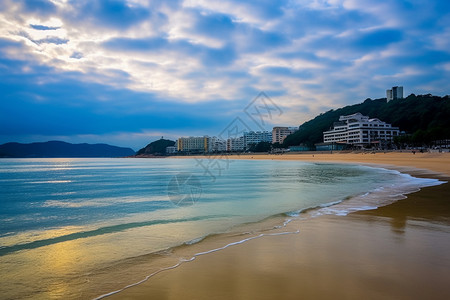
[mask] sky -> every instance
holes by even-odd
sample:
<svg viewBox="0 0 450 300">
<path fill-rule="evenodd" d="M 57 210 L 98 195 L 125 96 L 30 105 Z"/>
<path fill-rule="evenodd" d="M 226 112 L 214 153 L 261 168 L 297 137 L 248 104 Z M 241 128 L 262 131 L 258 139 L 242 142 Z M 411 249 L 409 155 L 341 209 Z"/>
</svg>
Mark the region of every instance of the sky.
<svg viewBox="0 0 450 300">
<path fill-rule="evenodd" d="M 103 0 L 0 0 L 0 142 L 38 142 L 60 140 L 76 143 L 106 143 L 138 149 L 161 137 L 173 139 L 182 136 L 218 135 L 239 119 L 251 130 L 270 129 L 274 126 L 297 126 L 321 113 L 347 105 L 386 96 L 386 89 L 398 85 L 404 87 L 404 93 L 447 95 L 450 89 L 450 0 L 301 0 L 297 1 L 187 0 L 183 1 Z M 248 110 L 261 108 L 261 100 L 277 108 L 266 111 L 264 122 L 258 122 Z"/>
</svg>

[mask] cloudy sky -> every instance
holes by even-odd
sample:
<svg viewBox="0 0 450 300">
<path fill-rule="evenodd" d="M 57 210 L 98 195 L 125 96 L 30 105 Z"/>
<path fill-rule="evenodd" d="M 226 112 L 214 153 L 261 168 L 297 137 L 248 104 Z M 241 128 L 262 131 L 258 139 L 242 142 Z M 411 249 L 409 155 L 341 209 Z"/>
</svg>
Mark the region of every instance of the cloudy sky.
<svg viewBox="0 0 450 300">
<path fill-rule="evenodd" d="M 385 90 L 395 85 L 403 85 L 405 95 L 430 93 L 443 96 L 450 92 L 450 0 L 307 0 L 290 1 L 194 0 L 175 1 L 113 0 L 0 0 L 0 143 L 12 141 L 25 142 L 56 140 L 75 142 L 103 142 L 137 149 L 162 136 L 169 138 L 193 135 L 216 135 L 237 117 L 245 118 L 244 110 L 262 90 L 281 111 L 265 125 L 269 130 L 274 125 L 296 126 L 322 112 L 349 104 L 358 103 L 369 97 L 373 99 L 385 97 Z"/>
</svg>

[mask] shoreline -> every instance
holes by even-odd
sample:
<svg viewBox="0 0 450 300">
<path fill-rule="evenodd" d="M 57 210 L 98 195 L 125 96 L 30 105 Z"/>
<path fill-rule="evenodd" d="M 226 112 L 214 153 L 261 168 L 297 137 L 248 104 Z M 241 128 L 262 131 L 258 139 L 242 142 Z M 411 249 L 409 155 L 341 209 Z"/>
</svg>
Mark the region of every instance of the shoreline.
<svg viewBox="0 0 450 300">
<path fill-rule="evenodd" d="M 318 259 L 312 249 L 323 252 L 314 236 L 323 232 L 334 231 L 335 235 L 348 239 L 375 231 L 384 231 L 388 226 L 395 235 L 405 234 L 405 228 L 411 231 L 409 223 L 411 217 L 416 224 L 422 217 L 421 225 L 428 234 L 432 233 L 442 239 L 450 232 L 450 206 L 444 199 L 450 195 L 450 185 L 446 183 L 437 186 L 428 187 L 407 195 L 407 199 L 398 201 L 392 204 L 372 210 L 354 212 L 346 216 L 323 216 L 305 221 L 295 220 L 282 229 L 290 233 L 299 230 L 300 234 L 251 240 L 239 245 L 196 257 L 194 261 L 183 264 L 172 270 L 153 277 L 147 281 L 105 298 L 108 299 L 137 299 L 155 298 L 176 299 L 187 294 L 191 298 L 204 299 L 214 297 L 218 299 L 235 298 L 249 299 L 240 295 L 247 295 L 267 299 L 280 295 L 284 298 L 295 298 L 303 294 L 299 288 L 297 292 L 295 282 L 281 282 L 277 279 L 278 284 L 285 285 L 287 290 L 295 290 L 285 293 L 276 286 L 267 282 L 269 288 L 262 288 L 263 292 L 258 292 L 259 283 L 266 280 L 257 266 L 247 263 L 253 259 L 249 254 L 260 249 L 267 249 L 261 255 L 263 261 L 275 261 L 286 264 L 284 259 L 295 247 L 308 253 L 307 258 L 301 258 L 302 264 L 286 271 L 274 266 L 264 270 L 276 277 L 289 277 L 294 274 L 308 281 L 313 288 L 307 288 L 311 297 L 331 297 L 331 294 L 313 292 L 320 290 L 322 283 L 314 282 L 297 272 L 305 268 L 311 272 L 318 271 L 314 264 L 322 264 L 324 259 L 331 266 L 325 265 L 320 266 L 331 275 L 339 271 L 331 267 L 341 261 L 340 257 L 332 255 Z M 253 159 L 294 160 L 359 164 L 392 169 L 418 177 L 434 178 L 447 181 L 450 177 L 449 155 L 442 153 L 416 153 L 413 158 L 411 153 L 351 154 L 313 154 L 253 155 L 235 157 L 231 159 Z M 420 273 L 434 275 L 427 262 L 430 256 L 426 255 L 422 261 L 415 252 L 410 254 L 422 263 L 407 262 L 405 267 L 410 265 L 425 269 Z M 351 243 L 347 246 L 330 237 L 325 239 L 329 248 L 351 251 Z M 366 253 L 359 253 L 363 262 L 372 256 L 374 244 L 368 239 L 363 242 Z M 389 248 L 397 248 L 390 234 L 383 233 L 379 237 L 378 242 Z M 433 255 L 444 260 L 444 266 L 450 266 L 450 262 L 446 261 L 446 254 L 450 249 L 450 243 L 444 243 L 439 251 Z M 396 299 L 420 299 L 402 288 L 397 291 Z M 253 277 L 258 283 L 253 282 L 238 289 L 228 284 L 232 281 L 249 281 Z M 230 266 L 224 262 L 232 258 L 243 263 L 231 268 L 237 277 L 230 275 Z M 430 285 L 441 290 L 445 296 L 450 296 L 450 290 L 442 283 Z M 349 268 L 347 276 L 358 281 L 359 271 Z M 334 294 L 333 298 L 348 298 L 344 290 L 336 287 L 341 293 Z M 185 280 L 190 282 L 191 277 L 200 279 L 195 285 L 185 286 Z M 364 288 L 353 289 L 355 295 L 363 296 Z M 373 265 L 381 264 L 386 258 L 381 256 L 379 260 L 371 261 Z M 216 274 L 218 279 L 211 283 L 208 273 Z M 365 282 L 363 286 L 368 289 L 374 289 L 373 285 Z M 436 234 L 436 223 L 444 235 Z M 191 246 L 194 252 L 203 242 Z M 405 211 L 410 212 L 411 216 L 401 216 Z M 401 259 L 403 254 L 399 253 L 393 256 Z M 428 279 L 422 276 L 419 280 L 425 280 L 429 284 Z M 450 276 L 450 272 L 443 272 L 446 277 Z M 358 227 L 349 226 L 354 223 L 358 223 Z M 420 231 L 414 235 L 419 235 L 425 233 Z M 217 274 L 217 268 L 224 270 Z M 386 277 L 395 276 L 389 272 Z M 434 199 L 427 203 L 424 199 Z M 282 239 L 282 243 L 272 241 Z M 389 294 L 379 295 L 389 298 Z M 351 261 L 345 263 L 355 266 Z M 369 277 L 375 275 L 368 271 Z M 388 218 L 395 219 L 389 221 L 385 224 Z M 434 282 L 441 282 L 436 277 Z M 196 158 L 191 156 L 179 158 Z M 306 227 L 308 235 L 304 233 Z"/>
<path fill-rule="evenodd" d="M 387 152 L 365 153 L 343 152 L 323 153 L 325 152 L 308 152 L 306 153 L 265 154 L 254 153 L 250 154 L 217 155 L 217 159 L 238 160 L 272 160 L 297 161 L 327 163 L 331 162 L 338 163 L 342 163 L 359 164 L 372 166 L 389 167 L 398 170 L 402 172 L 420 170 L 429 170 L 431 174 L 440 173 L 450 177 L 450 153 L 424 153 L 398 152 Z M 172 156 L 169 158 L 182 159 L 206 158 L 209 156 L 201 155 L 196 156 Z M 214 158 L 213 154 L 211 157 Z"/>
</svg>

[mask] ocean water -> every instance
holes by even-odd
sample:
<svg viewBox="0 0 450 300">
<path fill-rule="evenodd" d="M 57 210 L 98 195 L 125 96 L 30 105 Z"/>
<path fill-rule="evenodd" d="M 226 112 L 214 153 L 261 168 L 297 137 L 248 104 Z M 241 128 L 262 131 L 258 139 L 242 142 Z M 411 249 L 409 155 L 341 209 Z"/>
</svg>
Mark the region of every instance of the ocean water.
<svg viewBox="0 0 450 300">
<path fill-rule="evenodd" d="M 355 165 L 275 161 L 218 160 L 214 161 L 189 159 L 4 159 L 0 161 L 0 293 L 2 299 L 88 299 L 104 295 L 140 281 L 162 268 L 151 264 L 155 255 L 168 261 L 167 269 L 178 266 L 181 258 L 171 256 L 171 249 L 201 242 L 205 237 L 229 232 L 246 224 L 252 224 L 253 228 L 266 230 L 264 221 L 276 217 L 279 222 L 273 229 L 279 229 L 293 218 L 311 218 L 326 214 L 343 215 L 359 210 L 373 209 L 393 202 L 422 187 L 440 184 L 436 179 L 417 178 L 391 170 Z M 283 234 L 287 232 L 262 233 L 256 230 L 252 236 L 237 236 L 230 246 L 269 234 Z M 197 256 L 229 246 L 225 243 L 221 248 L 205 250 Z M 126 271 L 133 266 L 139 266 L 139 271 Z"/>
</svg>

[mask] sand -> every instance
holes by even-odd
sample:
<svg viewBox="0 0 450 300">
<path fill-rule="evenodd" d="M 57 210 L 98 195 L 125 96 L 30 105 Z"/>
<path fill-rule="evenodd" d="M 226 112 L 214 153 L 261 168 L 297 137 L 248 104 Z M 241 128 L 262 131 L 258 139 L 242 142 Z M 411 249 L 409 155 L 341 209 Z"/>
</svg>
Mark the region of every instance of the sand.
<svg viewBox="0 0 450 300">
<path fill-rule="evenodd" d="M 159 273 L 144 283 L 116 294 L 106 299 L 360 299 L 450 299 L 450 293 L 450 237 L 450 183 L 426 188 L 393 204 L 373 210 L 354 213 L 344 216 L 324 216 L 313 219 L 292 221 L 281 231 L 292 232 L 299 230 L 298 234 L 271 236 L 256 239 L 209 254 L 197 257 L 194 261 L 183 264 L 175 269 Z M 250 155 L 239 159 L 271 159 L 373 164 L 383 164 L 418 176 L 433 177 L 443 180 L 450 180 L 450 153 L 437 153 L 317 154 Z M 193 245 L 191 251 L 196 252 L 195 248 L 206 248 L 220 245 L 220 238 Z"/>
</svg>

